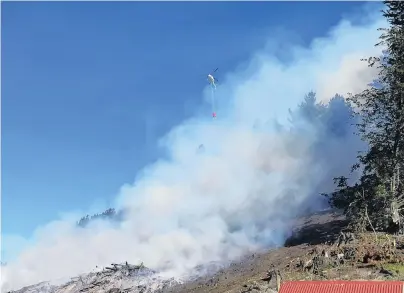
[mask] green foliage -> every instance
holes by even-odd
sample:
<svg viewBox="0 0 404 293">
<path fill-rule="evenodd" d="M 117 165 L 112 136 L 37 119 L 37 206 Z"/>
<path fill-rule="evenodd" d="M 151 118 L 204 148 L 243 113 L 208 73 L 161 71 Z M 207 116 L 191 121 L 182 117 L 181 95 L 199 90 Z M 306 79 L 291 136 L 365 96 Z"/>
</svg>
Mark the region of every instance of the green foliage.
<svg viewBox="0 0 404 293">
<path fill-rule="evenodd" d="M 117 217 L 118 215 L 115 210 L 116 209 L 110 208 L 100 214 L 95 214 L 90 217 L 91 216 L 87 215 L 79 220 L 77 223 L 77 224 L 79 227 L 83 227 L 87 226 L 90 222 L 99 219 L 113 219 Z"/>
<path fill-rule="evenodd" d="M 404 2 L 398 1 L 385 1 L 386 9 L 383 13 L 390 25 L 389 29 L 381 29 L 380 42 L 375 46 L 382 46 L 386 49 L 381 57 L 370 57 L 365 59 L 371 68 L 376 66 L 379 70 L 379 74 L 373 85 L 359 94 L 351 96 L 348 100 L 357 111 L 359 118 L 358 133 L 369 146 L 368 151 L 358 155 L 358 163 L 353 166 L 353 170 L 361 170 L 362 175 L 358 183 L 352 186 L 348 186 L 346 178 L 336 178 L 337 190 L 328 196 L 332 206 L 343 209 L 358 231 L 369 228 L 387 231 L 393 227 L 397 230 L 402 222 L 404 207 L 404 182 L 402 174 L 404 169 Z"/>
<path fill-rule="evenodd" d="M 370 229 L 377 231 L 385 231 L 389 230 L 391 223 L 389 217 L 390 202 L 391 202 L 390 193 L 385 189 L 384 185 L 379 182 L 376 176 L 372 176 L 372 178 L 367 178 L 366 182 L 362 176 L 360 181 L 352 186 L 348 185 L 346 177 L 340 177 L 334 179 L 338 189 L 330 195 L 330 202 L 332 206 L 343 210 L 345 214 L 351 222 L 352 228 L 359 232 Z"/>
</svg>

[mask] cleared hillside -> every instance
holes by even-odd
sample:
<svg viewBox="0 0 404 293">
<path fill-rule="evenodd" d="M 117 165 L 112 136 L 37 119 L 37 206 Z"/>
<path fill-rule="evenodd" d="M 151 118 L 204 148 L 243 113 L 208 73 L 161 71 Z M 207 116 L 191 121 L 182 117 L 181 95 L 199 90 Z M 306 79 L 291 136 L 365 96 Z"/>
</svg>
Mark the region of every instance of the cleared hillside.
<svg viewBox="0 0 404 293">
<path fill-rule="evenodd" d="M 284 247 L 247 255 L 242 259 L 204 276 L 188 282 L 182 283 L 175 280 L 161 280 L 150 270 L 142 265 L 120 264 L 112 264 L 108 267 L 100 268 L 93 272 L 73 278 L 62 285 L 54 286 L 44 283 L 23 288 L 15 292 L 22 293 L 45 292 L 60 293 L 64 292 L 73 293 L 83 292 L 92 293 L 116 293 L 131 292 L 136 293 L 157 292 L 161 293 L 210 292 L 215 293 L 224 292 L 228 293 L 251 292 L 275 292 L 277 275 L 283 280 L 298 280 L 345 279 L 363 279 L 378 280 L 389 279 L 404 280 L 404 242 L 402 237 L 373 233 L 366 233 L 354 236 L 349 233 L 340 233 L 345 230 L 346 220 L 337 212 L 325 211 L 302 218 L 296 221 L 296 227 L 292 237 L 287 240 Z"/>
</svg>

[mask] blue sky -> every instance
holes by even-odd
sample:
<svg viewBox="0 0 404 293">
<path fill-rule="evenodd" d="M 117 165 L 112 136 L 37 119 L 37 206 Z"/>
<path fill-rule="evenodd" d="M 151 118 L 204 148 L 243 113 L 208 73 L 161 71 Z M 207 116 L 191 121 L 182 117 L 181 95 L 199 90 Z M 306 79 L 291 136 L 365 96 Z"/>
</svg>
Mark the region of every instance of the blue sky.
<svg viewBox="0 0 404 293">
<path fill-rule="evenodd" d="M 26 2 L 2 3 L 2 234 L 16 234 L 29 236 L 36 227 L 58 217 L 61 213 L 77 210 L 97 209 L 110 204 L 122 185 L 133 181 L 138 170 L 161 155 L 156 145 L 158 139 L 172 127 L 202 108 L 210 116 L 209 106 L 203 104 L 202 91 L 206 85 L 205 74 L 218 66 L 222 72 L 229 72 L 264 45 L 273 28 L 280 27 L 295 33 L 298 43 L 307 44 L 314 38 L 324 34 L 339 21 L 342 15 L 354 13 L 364 2 L 293 3 L 261 2 L 252 3 L 196 2 L 157 3 L 153 2 L 70 2 Z"/>
</svg>

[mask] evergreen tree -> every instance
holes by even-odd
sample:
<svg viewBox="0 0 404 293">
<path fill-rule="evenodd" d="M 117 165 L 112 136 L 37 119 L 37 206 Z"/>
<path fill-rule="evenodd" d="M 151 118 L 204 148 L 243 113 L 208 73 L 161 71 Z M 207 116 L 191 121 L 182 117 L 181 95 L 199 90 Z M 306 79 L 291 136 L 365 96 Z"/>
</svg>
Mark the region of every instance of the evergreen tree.
<svg viewBox="0 0 404 293">
<path fill-rule="evenodd" d="M 110 208 L 100 214 L 95 214 L 90 217 L 91 216 L 87 215 L 86 216 L 81 218 L 77 223 L 78 226 L 81 227 L 86 227 L 90 222 L 98 219 L 109 220 L 113 220 L 119 216 L 120 216 L 119 212 L 118 215 L 115 210 L 116 209 Z"/>
<path fill-rule="evenodd" d="M 392 226 L 399 228 L 404 210 L 404 78 L 404 2 L 398 1 L 385 1 L 386 9 L 382 13 L 390 25 L 389 29 L 381 29 L 380 42 L 375 46 L 382 46 L 386 49 L 381 57 L 372 57 L 363 60 L 368 62 L 370 67 L 377 66 L 379 70 L 378 77 L 370 88 L 357 95 L 351 96 L 349 100 L 357 110 L 360 120 L 358 124 L 358 132 L 362 139 L 368 143 L 369 147 L 368 151 L 358 156 L 359 162 L 352 168 L 361 170 L 362 175 L 358 183 L 353 186 L 348 186 L 346 177 L 337 178 L 338 188 L 330 197 L 330 201 L 333 206 L 342 208 L 359 229 L 370 228 L 385 230 Z"/>
<path fill-rule="evenodd" d="M 119 210 L 117 211 L 113 208 L 109 208 L 103 212 L 99 214 L 98 213 L 91 216 L 90 215 L 86 215 L 86 216 L 81 218 L 77 223 L 77 227 L 78 226 L 82 228 L 86 227 L 90 222 L 97 220 L 106 220 L 114 222 L 120 222 L 124 220 L 125 214 L 125 210 Z"/>
</svg>

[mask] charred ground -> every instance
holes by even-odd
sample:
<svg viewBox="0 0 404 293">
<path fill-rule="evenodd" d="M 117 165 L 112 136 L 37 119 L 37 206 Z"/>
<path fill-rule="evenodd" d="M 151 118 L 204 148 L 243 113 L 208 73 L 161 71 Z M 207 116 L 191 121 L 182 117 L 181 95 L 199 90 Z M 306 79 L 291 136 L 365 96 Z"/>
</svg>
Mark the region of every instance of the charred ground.
<svg viewBox="0 0 404 293">
<path fill-rule="evenodd" d="M 280 276 L 280 280 L 314 280 L 337 279 L 369 279 L 374 280 L 393 279 L 404 280 L 404 238 L 380 233 L 368 233 L 354 234 L 347 231 L 347 222 L 344 216 L 337 212 L 328 211 L 318 213 L 299 219 L 296 224 L 296 228 L 292 236 L 286 242 L 284 247 L 250 255 L 211 276 L 200 278 L 192 282 L 175 286 L 167 289 L 162 292 L 176 292 L 180 293 L 191 292 L 199 293 L 206 292 L 218 293 L 261 292 L 275 292 L 277 286 L 276 275 Z"/>
<path fill-rule="evenodd" d="M 251 254 L 222 268 L 188 282 L 182 283 L 172 280 L 162 280 L 156 277 L 151 270 L 142 265 L 136 266 L 128 264 L 113 264 L 100 270 L 74 278 L 61 286 L 52 286 L 46 283 L 39 284 L 23 288 L 14 292 L 23 293 L 39 292 L 60 293 L 76 293 L 80 292 L 95 293 L 144 293 L 148 292 L 169 293 L 183 293 L 188 292 L 199 293 L 210 292 L 214 293 L 267 292 L 276 292 L 277 281 L 293 280 L 360 279 L 382 280 L 387 279 L 404 280 L 404 237 L 371 232 L 354 234 L 347 231 L 345 218 L 339 212 L 325 211 L 301 218 L 297 220 L 293 234 L 285 243 L 284 247 Z"/>
</svg>

